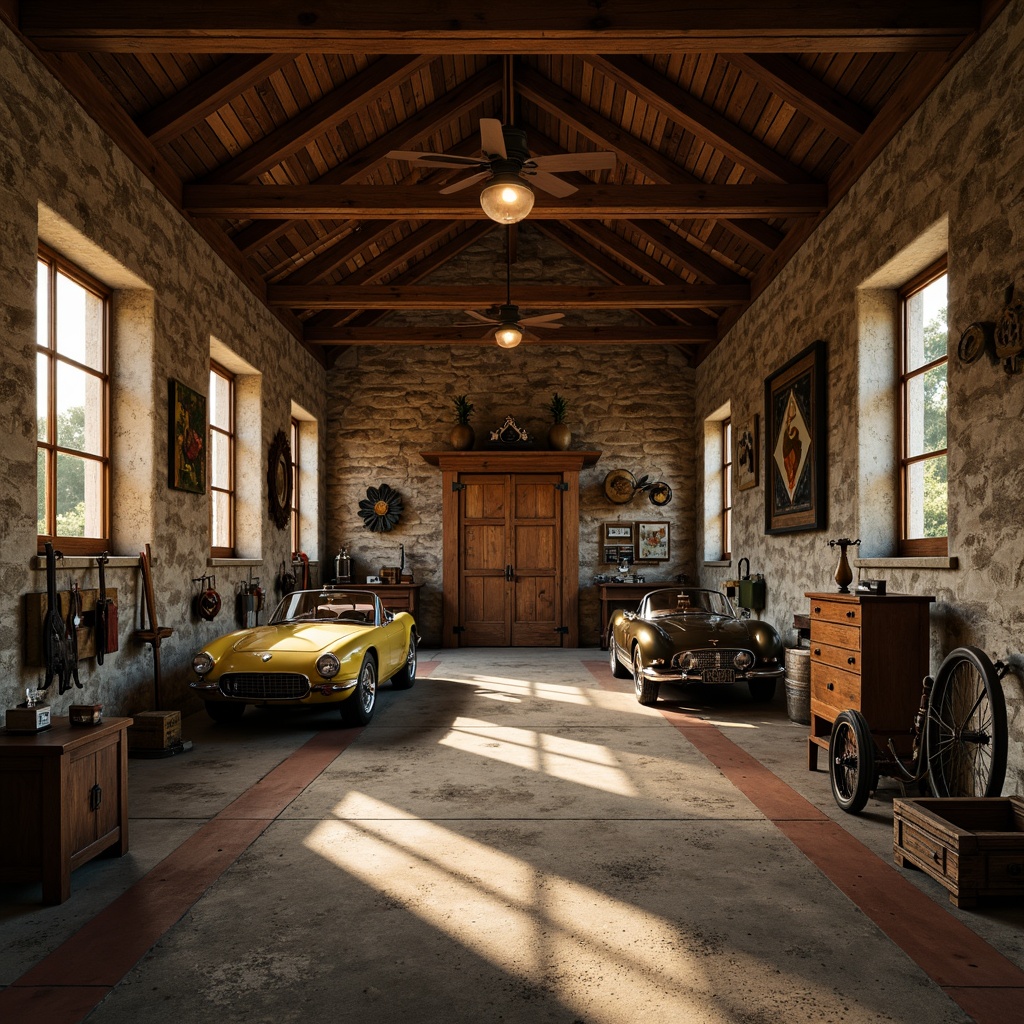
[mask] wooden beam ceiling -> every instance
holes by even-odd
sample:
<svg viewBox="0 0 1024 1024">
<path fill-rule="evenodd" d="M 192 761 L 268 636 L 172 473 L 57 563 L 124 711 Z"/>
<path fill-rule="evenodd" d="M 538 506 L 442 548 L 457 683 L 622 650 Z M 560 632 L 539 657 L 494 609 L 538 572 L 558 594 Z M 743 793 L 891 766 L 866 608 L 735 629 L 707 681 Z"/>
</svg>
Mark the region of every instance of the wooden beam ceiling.
<svg viewBox="0 0 1024 1024">
<path fill-rule="evenodd" d="M 284 1 L 240 4 L 235 0 L 206 0 L 200 5 L 142 3 L 137 0 L 21 0 L 20 27 L 40 48 L 59 51 L 197 53 L 299 52 L 440 53 L 644 53 L 655 38 L 659 52 L 900 52 L 929 49 L 947 52 L 978 25 L 978 3 L 961 0 L 909 0 L 898 5 L 877 0 L 846 4 L 793 3 L 782 0 L 716 5 L 700 0 L 676 0 L 671 5 L 609 0 L 597 7 L 587 0 L 551 4 L 549 0 L 521 0 L 513 4 L 482 6 L 474 0 L 440 0 L 426 5 L 419 0 L 391 0 L 386 4 L 357 4 L 328 0 L 299 10 Z"/>
</svg>

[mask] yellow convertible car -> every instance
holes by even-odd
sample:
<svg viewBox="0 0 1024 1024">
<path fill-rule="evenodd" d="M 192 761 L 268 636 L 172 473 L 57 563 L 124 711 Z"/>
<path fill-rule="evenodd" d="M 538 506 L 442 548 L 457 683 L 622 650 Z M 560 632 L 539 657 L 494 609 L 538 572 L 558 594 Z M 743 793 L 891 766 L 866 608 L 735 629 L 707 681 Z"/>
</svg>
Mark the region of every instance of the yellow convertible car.
<svg viewBox="0 0 1024 1024">
<path fill-rule="evenodd" d="M 385 609 L 377 596 L 368 592 L 329 588 L 294 591 L 282 600 L 267 625 L 235 631 L 210 642 L 191 661 L 198 678 L 189 685 L 204 700 L 207 713 L 218 723 L 237 721 L 247 705 L 280 706 L 337 704 L 343 721 L 349 725 L 366 725 L 375 710 L 378 683 L 390 680 L 394 689 L 410 688 L 416 679 L 417 635 L 414 618 L 406 612 L 393 613 Z"/>
</svg>

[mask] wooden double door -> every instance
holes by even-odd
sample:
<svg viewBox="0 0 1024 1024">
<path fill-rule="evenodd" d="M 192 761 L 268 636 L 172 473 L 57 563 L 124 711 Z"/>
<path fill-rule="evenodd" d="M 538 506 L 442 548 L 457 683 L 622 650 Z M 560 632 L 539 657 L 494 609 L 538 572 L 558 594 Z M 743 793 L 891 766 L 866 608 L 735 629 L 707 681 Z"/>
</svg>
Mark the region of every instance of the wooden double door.
<svg viewBox="0 0 1024 1024">
<path fill-rule="evenodd" d="M 597 462 L 601 452 L 508 451 L 498 452 L 424 452 L 423 458 L 442 470 L 443 512 L 443 607 L 442 644 L 447 647 L 512 646 L 577 647 L 579 640 L 579 597 L 578 574 L 580 470 Z"/>
<path fill-rule="evenodd" d="M 459 482 L 460 646 L 561 646 L 564 624 L 560 623 L 562 577 L 561 554 L 562 474 L 523 474 L 463 474 Z"/>
</svg>

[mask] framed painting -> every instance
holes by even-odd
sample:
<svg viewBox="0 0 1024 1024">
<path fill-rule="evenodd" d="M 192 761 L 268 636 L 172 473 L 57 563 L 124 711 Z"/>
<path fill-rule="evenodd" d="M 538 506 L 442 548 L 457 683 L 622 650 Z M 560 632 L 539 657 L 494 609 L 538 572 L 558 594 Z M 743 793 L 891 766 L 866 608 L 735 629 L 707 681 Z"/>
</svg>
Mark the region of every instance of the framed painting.
<svg viewBox="0 0 1024 1024">
<path fill-rule="evenodd" d="M 826 527 L 826 353 L 824 341 L 816 341 L 765 380 L 766 480 L 765 509 L 765 533 L 772 534 L 821 529 Z"/>
<path fill-rule="evenodd" d="M 733 461 L 736 468 L 736 486 L 738 490 L 746 490 L 757 486 L 760 454 L 758 433 L 759 419 L 758 414 L 753 414 L 744 421 L 737 423 L 734 432 L 734 444 Z"/>
<path fill-rule="evenodd" d="M 655 522 L 637 522 L 636 527 L 636 555 L 637 561 L 667 561 L 670 557 L 670 524 L 665 520 Z"/>
<path fill-rule="evenodd" d="M 207 443 L 206 398 L 177 380 L 169 379 L 169 486 L 174 489 L 203 494 L 206 490 Z"/>
</svg>

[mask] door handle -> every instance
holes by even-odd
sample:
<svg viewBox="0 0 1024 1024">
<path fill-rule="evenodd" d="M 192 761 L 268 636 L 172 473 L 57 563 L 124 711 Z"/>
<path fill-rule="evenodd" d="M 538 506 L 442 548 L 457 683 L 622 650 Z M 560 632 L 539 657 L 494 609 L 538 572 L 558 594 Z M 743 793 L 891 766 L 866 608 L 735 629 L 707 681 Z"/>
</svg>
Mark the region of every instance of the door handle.
<svg viewBox="0 0 1024 1024">
<path fill-rule="evenodd" d="M 507 582 L 511 582 L 514 577 L 512 564 L 507 564 L 505 568 L 505 572 L 504 577 Z"/>
</svg>

